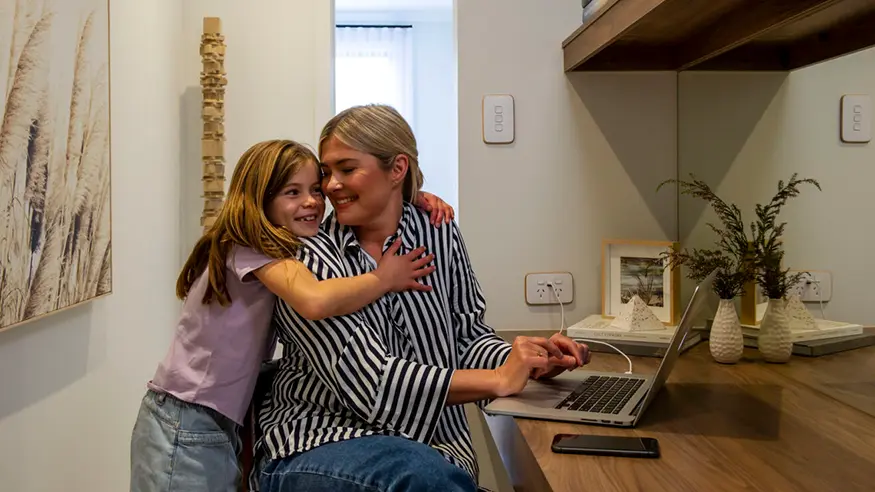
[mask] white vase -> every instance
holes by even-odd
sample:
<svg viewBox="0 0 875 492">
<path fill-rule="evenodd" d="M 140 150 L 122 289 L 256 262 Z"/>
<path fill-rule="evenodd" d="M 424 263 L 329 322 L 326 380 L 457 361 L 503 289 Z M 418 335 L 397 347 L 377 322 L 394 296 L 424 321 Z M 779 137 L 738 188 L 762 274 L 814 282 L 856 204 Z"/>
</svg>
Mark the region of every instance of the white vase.
<svg viewBox="0 0 875 492">
<path fill-rule="evenodd" d="M 733 300 L 729 299 L 720 299 L 719 304 L 709 335 L 709 343 L 710 353 L 716 362 L 728 364 L 734 364 L 742 358 L 744 344 L 741 326 Z"/>
<path fill-rule="evenodd" d="M 792 352 L 792 343 L 789 319 L 786 312 L 786 302 L 782 299 L 770 299 L 763 318 L 760 324 L 758 340 L 758 350 L 767 362 L 781 363 L 789 361 Z"/>
</svg>

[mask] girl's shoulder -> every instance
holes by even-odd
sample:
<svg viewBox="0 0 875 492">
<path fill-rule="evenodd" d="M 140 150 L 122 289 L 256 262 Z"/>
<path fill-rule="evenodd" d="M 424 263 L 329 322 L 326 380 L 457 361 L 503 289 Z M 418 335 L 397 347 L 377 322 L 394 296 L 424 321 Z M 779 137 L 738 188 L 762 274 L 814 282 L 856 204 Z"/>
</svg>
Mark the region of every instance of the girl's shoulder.
<svg viewBox="0 0 875 492">
<path fill-rule="evenodd" d="M 226 265 L 228 269 L 235 273 L 238 278 L 242 281 L 249 280 L 245 277 L 250 273 L 272 262 L 277 261 L 277 259 L 266 255 L 259 251 L 249 247 L 238 245 L 234 245 L 231 249 L 226 260 Z"/>
</svg>

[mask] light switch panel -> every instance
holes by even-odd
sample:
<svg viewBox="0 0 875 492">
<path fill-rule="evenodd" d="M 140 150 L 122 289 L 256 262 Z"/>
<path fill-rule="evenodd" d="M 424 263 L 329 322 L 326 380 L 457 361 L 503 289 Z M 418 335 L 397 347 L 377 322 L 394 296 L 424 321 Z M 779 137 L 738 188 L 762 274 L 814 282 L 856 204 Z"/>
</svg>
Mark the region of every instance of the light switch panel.
<svg viewBox="0 0 875 492">
<path fill-rule="evenodd" d="M 488 144 L 508 144 L 514 142 L 514 98 L 510 95 L 487 95 L 483 97 L 482 114 L 482 132 L 484 142 Z"/>
<path fill-rule="evenodd" d="M 867 143 L 871 140 L 872 122 L 872 108 L 871 97 L 868 95 L 844 95 L 841 100 L 841 138 L 843 142 L 850 143 Z"/>
</svg>

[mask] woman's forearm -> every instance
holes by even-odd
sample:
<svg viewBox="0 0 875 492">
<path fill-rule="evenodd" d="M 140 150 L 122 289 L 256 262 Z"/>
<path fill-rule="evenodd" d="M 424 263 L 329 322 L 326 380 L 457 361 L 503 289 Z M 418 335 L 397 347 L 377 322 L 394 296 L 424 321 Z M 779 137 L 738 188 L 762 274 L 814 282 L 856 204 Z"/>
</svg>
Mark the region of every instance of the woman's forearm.
<svg viewBox="0 0 875 492">
<path fill-rule="evenodd" d="M 446 406 L 476 402 L 482 400 L 493 399 L 499 396 L 501 380 L 496 370 L 484 369 L 462 369 L 460 370 L 455 370 L 451 379 L 448 396 L 446 402 Z"/>
</svg>

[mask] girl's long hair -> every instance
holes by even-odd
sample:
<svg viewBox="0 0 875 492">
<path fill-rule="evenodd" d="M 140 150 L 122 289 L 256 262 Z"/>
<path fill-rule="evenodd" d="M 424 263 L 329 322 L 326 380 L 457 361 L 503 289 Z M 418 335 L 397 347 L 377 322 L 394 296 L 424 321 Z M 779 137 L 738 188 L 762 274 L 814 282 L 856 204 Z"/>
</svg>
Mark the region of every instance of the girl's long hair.
<svg viewBox="0 0 875 492">
<path fill-rule="evenodd" d="M 226 261 L 234 245 L 249 247 L 270 257 L 279 259 L 292 257 L 300 245 L 299 241 L 289 230 L 272 225 L 265 214 L 265 209 L 270 201 L 304 165 L 318 166 L 318 161 L 313 152 L 301 144 L 288 140 L 271 140 L 256 144 L 243 153 L 235 168 L 225 202 L 214 224 L 196 243 L 177 280 L 176 293 L 181 300 L 186 298 L 195 282 L 207 268 L 209 273 L 209 282 L 202 301 L 205 305 L 216 299 L 223 307 L 229 305 L 231 301 L 226 285 Z"/>
</svg>

